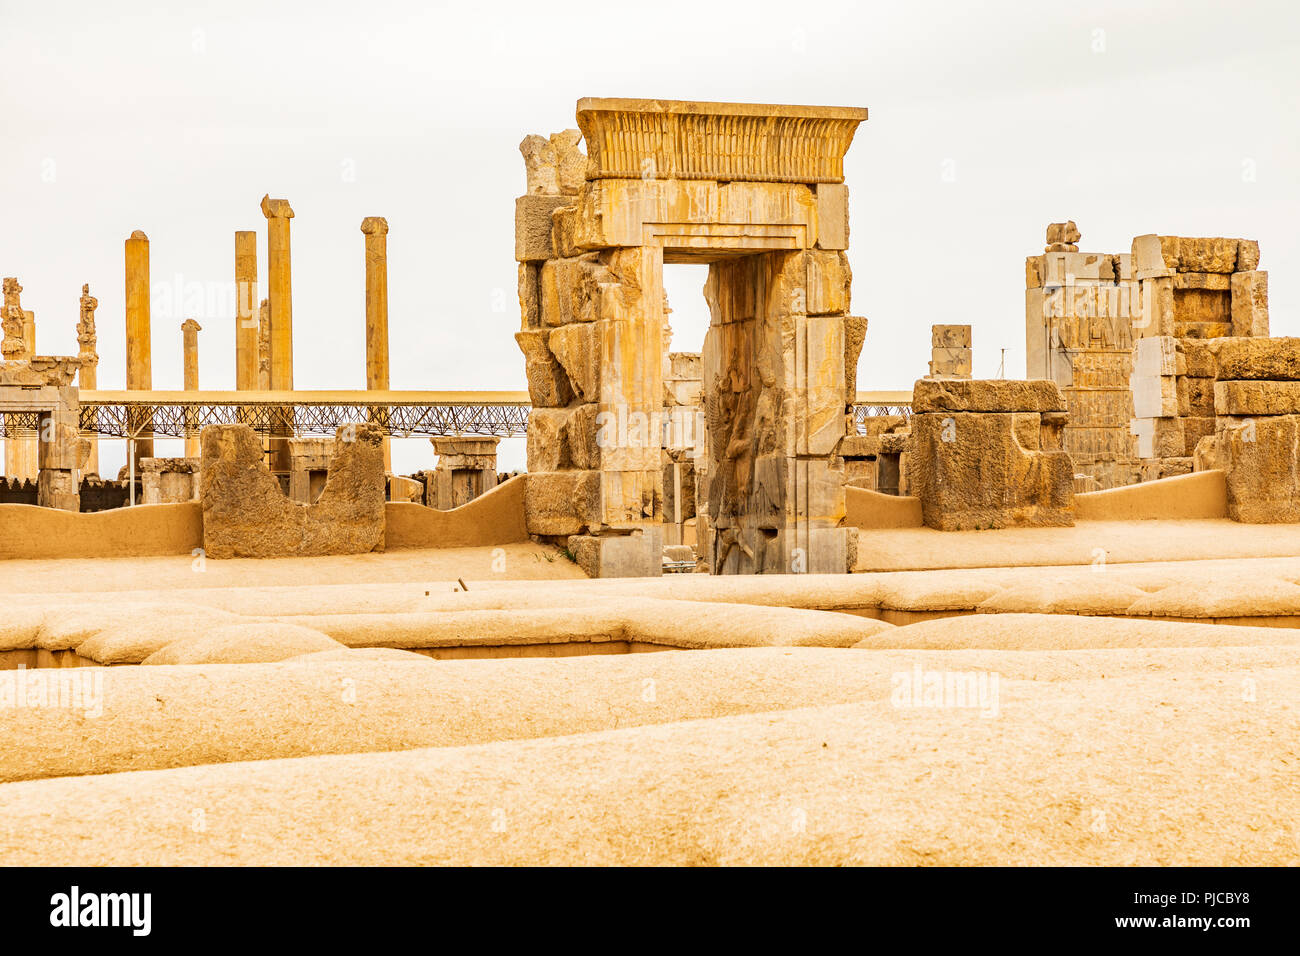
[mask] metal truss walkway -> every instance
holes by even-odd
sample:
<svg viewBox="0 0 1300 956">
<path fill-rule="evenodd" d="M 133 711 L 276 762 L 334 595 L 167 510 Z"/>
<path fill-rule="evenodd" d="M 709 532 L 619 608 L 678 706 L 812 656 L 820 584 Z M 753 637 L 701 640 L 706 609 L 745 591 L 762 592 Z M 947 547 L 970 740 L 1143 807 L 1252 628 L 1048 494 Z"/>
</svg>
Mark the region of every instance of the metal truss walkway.
<svg viewBox="0 0 1300 956">
<path fill-rule="evenodd" d="M 428 437 L 459 434 L 507 437 L 525 434 L 530 407 L 527 391 L 461 391 L 457 392 L 337 390 L 329 391 L 120 391 L 87 390 L 80 393 L 80 424 L 83 435 L 123 439 L 151 435 L 162 438 L 196 437 L 205 425 L 243 423 L 266 435 L 332 436 L 341 425 L 370 420 L 394 437 Z M 910 415 L 910 391 L 860 392 L 853 412 L 860 431 L 867 417 L 891 414 Z M 0 435 L 33 435 L 39 426 L 38 412 L 7 414 Z"/>
</svg>

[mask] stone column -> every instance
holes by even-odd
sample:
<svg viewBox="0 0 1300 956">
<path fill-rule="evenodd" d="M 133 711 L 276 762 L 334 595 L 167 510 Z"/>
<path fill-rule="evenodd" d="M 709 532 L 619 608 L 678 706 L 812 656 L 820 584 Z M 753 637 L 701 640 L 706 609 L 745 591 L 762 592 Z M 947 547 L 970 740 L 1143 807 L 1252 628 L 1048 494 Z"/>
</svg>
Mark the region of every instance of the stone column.
<svg viewBox="0 0 1300 956">
<path fill-rule="evenodd" d="M 268 221 L 268 281 L 269 299 L 270 389 L 278 391 L 293 390 L 293 352 L 290 226 L 294 213 L 287 200 L 270 198 L 267 194 L 261 202 L 261 209 Z M 270 441 L 271 459 L 270 470 L 279 473 L 289 473 L 289 454 L 284 435 L 275 437 Z"/>
<path fill-rule="evenodd" d="M 272 390 L 293 390 L 293 343 L 291 277 L 290 220 L 295 215 L 287 200 L 264 197 L 260 206 L 268 221 L 268 283 L 270 308 L 271 386 Z"/>
<path fill-rule="evenodd" d="M 125 242 L 125 306 L 126 328 L 126 386 L 128 390 L 152 390 L 149 239 L 144 233 L 136 229 Z M 135 443 L 136 458 L 153 457 L 152 431 L 143 431 Z"/>
<path fill-rule="evenodd" d="M 182 323 L 183 341 L 183 362 L 184 388 L 186 392 L 197 392 L 199 388 L 198 337 L 201 327 L 197 321 L 191 318 Z M 186 458 L 198 458 L 201 453 L 199 438 L 197 434 L 190 435 L 194 423 L 187 421 L 185 447 Z"/>
<path fill-rule="evenodd" d="M 371 391 L 387 391 L 390 387 L 388 325 L 388 303 L 386 249 L 387 221 L 381 217 L 366 217 L 361 224 L 361 230 L 365 235 L 366 291 L 366 388 Z M 386 472 L 391 472 L 391 456 L 390 441 L 384 440 L 384 458 Z"/>
<path fill-rule="evenodd" d="M 235 348 L 236 352 L 236 390 L 252 390 L 258 388 L 258 347 L 259 325 L 257 305 L 257 254 L 256 231 L 236 231 L 235 236 L 235 273 L 237 304 Z"/>
<path fill-rule="evenodd" d="M 88 283 L 83 285 L 80 301 L 80 317 L 77 328 L 80 366 L 78 377 L 79 390 L 93 390 L 97 388 L 97 368 L 99 357 L 97 353 L 97 338 L 94 313 L 98 305 L 97 298 L 90 295 Z M 83 469 L 83 475 L 98 474 L 98 438 L 93 436 L 89 440 L 89 453 Z"/>
<path fill-rule="evenodd" d="M 271 387 L 271 356 L 269 304 L 269 300 L 263 299 L 260 304 L 259 311 L 257 366 L 256 390 L 268 391 Z"/>
</svg>

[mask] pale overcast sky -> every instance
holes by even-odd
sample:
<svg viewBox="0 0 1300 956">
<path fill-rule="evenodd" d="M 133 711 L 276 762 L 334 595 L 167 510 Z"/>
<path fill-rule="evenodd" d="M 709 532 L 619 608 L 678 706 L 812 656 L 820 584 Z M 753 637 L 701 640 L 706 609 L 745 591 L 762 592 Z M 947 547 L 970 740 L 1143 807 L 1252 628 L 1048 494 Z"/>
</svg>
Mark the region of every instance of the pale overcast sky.
<svg viewBox="0 0 1300 956">
<path fill-rule="evenodd" d="M 864 106 L 872 111 L 848 153 L 854 312 L 871 320 L 859 372 L 859 388 L 905 388 L 926 371 L 931 323 L 972 323 L 977 377 L 995 376 L 1005 347 L 1007 376 L 1024 376 L 1024 257 L 1042 251 L 1046 223 L 1073 217 L 1082 231 L 1082 251 L 1125 252 L 1142 232 L 1259 238 L 1270 281 L 1272 333 L 1296 335 L 1300 140 L 1300 14 L 1296 3 L 732 3 L 454 4 L 369 2 L 65 3 L 2 0 L 0 9 L 0 97 L 5 133 L 0 151 L 0 274 L 21 278 L 24 306 L 36 312 L 38 352 L 73 355 L 80 286 L 87 281 L 99 300 L 100 388 L 124 387 L 123 240 L 137 228 L 152 239 L 154 387 L 181 386 L 181 321 L 200 320 L 201 386 L 233 389 L 234 319 L 221 296 L 233 273 L 233 232 L 255 228 L 265 277 L 264 192 L 292 203 L 295 378 L 298 388 L 364 386 L 363 217 L 388 217 L 392 386 L 400 389 L 523 388 L 513 240 L 513 200 L 525 187 L 519 140 L 575 126 L 574 102 L 584 95 Z M 700 267 L 673 267 L 668 276 L 675 350 L 699 350 L 706 322 Z M 433 466 L 432 448 L 423 440 L 396 443 L 397 471 Z M 523 466 L 523 441 L 502 444 L 502 468 Z M 120 442 L 104 445 L 105 474 L 123 461 Z M 159 454 L 179 454 L 179 443 L 159 443 Z M 166 286 L 182 295 L 167 307 Z"/>
</svg>

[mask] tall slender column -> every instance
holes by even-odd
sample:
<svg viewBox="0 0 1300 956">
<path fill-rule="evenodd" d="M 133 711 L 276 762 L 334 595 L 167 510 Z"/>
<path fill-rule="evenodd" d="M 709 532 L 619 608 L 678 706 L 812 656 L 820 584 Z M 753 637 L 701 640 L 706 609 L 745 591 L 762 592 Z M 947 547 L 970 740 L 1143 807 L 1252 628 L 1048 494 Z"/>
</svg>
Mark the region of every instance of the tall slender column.
<svg viewBox="0 0 1300 956">
<path fill-rule="evenodd" d="M 288 201 L 283 199 L 271 199 L 267 194 L 261 202 L 261 209 L 268 221 L 268 285 L 270 308 L 270 341 L 271 355 L 270 384 L 271 390 L 293 390 L 293 349 L 290 232 L 290 220 L 295 215 Z M 271 442 L 271 471 L 288 474 L 289 469 L 287 435 L 274 437 Z"/>
<path fill-rule="evenodd" d="M 197 392 L 199 387 L 198 334 L 202 327 L 191 317 L 182 324 L 183 342 L 183 364 L 184 388 L 187 393 Z M 200 456 L 200 441 L 197 434 L 191 435 L 193 423 L 186 421 L 185 457 L 196 458 Z"/>
<path fill-rule="evenodd" d="M 366 272 L 365 283 L 366 329 L 366 384 L 369 391 L 387 391 L 390 387 L 386 245 L 388 226 L 386 219 L 379 217 L 366 217 L 360 227 L 364 235 Z M 389 440 L 384 440 L 385 471 L 391 472 L 391 450 Z"/>
<path fill-rule="evenodd" d="M 89 284 L 83 284 L 80 302 L 80 317 L 77 328 L 80 368 L 78 375 L 78 385 L 81 390 L 94 390 L 97 386 L 97 367 L 99 359 L 97 352 L 97 337 L 94 314 L 98 304 L 98 299 L 89 294 Z M 90 451 L 83 470 L 84 474 L 98 474 L 98 439 L 93 434 L 90 438 Z"/>
<path fill-rule="evenodd" d="M 258 371 L 256 389 L 264 391 L 271 389 L 271 354 L 269 306 L 269 300 L 263 299 L 259 305 Z"/>
<path fill-rule="evenodd" d="M 252 390 L 257 388 L 259 322 L 257 304 L 257 235 L 255 231 L 236 231 L 235 236 L 235 275 L 237 304 L 235 348 L 236 352 L 236 390 Z"/>
<path fill-rule="evenodd" d="M 276 390 L 293 390 L 293 343 L 291 277 L 290 220 L 295 215 L 287 200 L 264 197 L 260 206 L 268 221 L 268 284 L 270 308 L 271 368 L 271 389 Z"/>
<path fill-rule="evenodd" d="M 143 231 L 135 230 L 125 242 L 125 305 L 126 327 L 126 387 L 130 390 L 152 390 L 149 240 Z M 151 430 L 142 430 L 135 443 L 135 458 L 153 457 L 153 436 Z M 132 422 L 132 431 L 139 424 Z"/>
</svg>

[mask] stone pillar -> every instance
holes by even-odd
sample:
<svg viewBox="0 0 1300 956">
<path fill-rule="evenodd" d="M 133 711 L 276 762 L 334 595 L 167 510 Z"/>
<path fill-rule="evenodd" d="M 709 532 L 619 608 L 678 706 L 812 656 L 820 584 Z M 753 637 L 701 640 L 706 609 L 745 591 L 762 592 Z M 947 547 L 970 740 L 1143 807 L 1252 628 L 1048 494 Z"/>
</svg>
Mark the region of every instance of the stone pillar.
<svg viewBox="0 0 1300 956">
<path fill-rule="evenodd" d="M 277 391 L 293 390 L 293 343 L 290 232 L 290 221 L 295 214 L 286 199 L 271 199 L 268 194 L 261 202 L 261 209 L 268 221 L 268 282 L 269 300 L 270 388 Z M 272 473 L 285 473 L 289 472 L 289 456 L 286 435 L 276 435 L 270 443 Z"/>
<path fill-rule="evenodd" d="M 293 390 L 293 337 L 292 314 L 290 224 L 294 214 L 287 200 L 264 197 L 261 208 L 268 221 L 268 283 L 270 311 L 271 383 L 272 390 Z"/>
<path fill-rule="evenodd" d="M 182 323 L 183 343 L 183 359 L 184 391 L 189 392 L 197 392 L 199 388 L 198 336 L 201 327 L 197 321 L 191 318 Z M 185 446 L 187 458 L 198 458 L 201 453 L 200 439 L 197 433 L 190 434 L 195 427 L 193 420 L 187 420 Z"/>
<path fill-rule="evenodd" d="M 152 390 L 149 239 L 142 231 L 135 230 L 125 242 L 126 386 L 128 390 Z M 152 430 L 143 430 L 135 442 L 136 459 L 153 456 Z M 139 423 L 132 422 L 133 431 Z"/>
<path fill-rule="evenodd" d="M 253 390 L 258 388 L 259 319 L 257 309 L 257 256 L 256 231 L 236 231 L 235 236 L 235 273 L 237 305 L 235 338 L 236 366 L 236 390 Z"/>
<path fill-rule="evenodd" d="M 270 311 L 269 300 L 263 299 L 260 304 L 259 313 L 256 389 L 264 391 L 271 389 L 271 375 Z"/>
<path fill-rule="evenodd" d="M 80 317 L 77 328 L 80 368 L 78 375 L 78 385 L 81 391 L 97 389 L 97 368 L 99 357 L 97 353 L 97 337 L 94 314 L 98 304 L 97 298 L 90 295 L 88 283 L 83 285 L 80 301 Z M 83 468 L 83 475 L 98 475 L 98 439 L 93 435 L 89 439 L 89 453 Z"/>
<path fill-rule="evenodd" d="M 386 250 L 387 220 L 381 217 L 366 217 L 360 227 L 364 235 L 366 272 L 365 287 L 366 329 L 366 388 L 371 391 L 387 391 L 390 387 L 389 362 L 387 271 Z M 384 446 L 385 470 L 391 473 L 391 450 L 389 440 L 385 439 Z"/>
</svg>

